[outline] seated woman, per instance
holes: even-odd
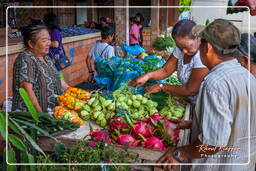
[[[60,79],[57,71],[54,65],[54,63],[48,55],[51,42],[50,36],[46,26],[44,25],[30,25],[22,32],[24,43],[26,49],[18,55],[14,63],[13,76],[13,102],[12,111],[28,111],[19,93],[19,88],[24,88],[27,92],[33,104],[38,112],[47,112],[47,108],[53,108],[56,104],[56,96],[62,94],[62,88],[64,89],[69,88],[65,81]]]

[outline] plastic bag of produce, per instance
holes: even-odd
[[[113,88],[112,86],[112,91],[116,91],[115,90],[120,88],[123,84],[127,84],[130,81],[134,79],[139,76],[139,73],[137,71],[123,70],[124,71],[119,71],[119,72],[115,74],[114,79]]]
[[[110,90],[112,86],[112,78],[106,77],[100,77],[96,76],[95,79],[96,83],[100,85],[102,85],[108,90]]]
[[[114,57],[107,59],[102,59],[99,57],[95,57],[94,63],[95,63],[96,70],[99,76],[102,77],[113,77],[113,75],[115,71],[119,65],[120,63],[120,59],[118,57]]]
[[[127,44],[123,44],[123,48],[124,50],[127,54],[127,56],[138,55],[143,52],[145,52],[145,51],[142,47],[138,45],[132,46],[128,46]]]

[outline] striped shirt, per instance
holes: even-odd
[[[231,147],[230,151],[223,149],[217,153],[211,156],[206,156],[209,158],[194,159],[192,163],[216,163],[212,165],[193,165],[191,170],[200,171],[243,171],[243,170],[250,171],[254,171],[256,156],[256,87],[256,79],[234,59],[223,62],[214,67],[206,77],[201,85],[196,107],[196,113],[195,118],[197,123],[199,123],[198,128],[198,139],[204,144],[221,147]],[[224,163],[239,163],[244,164],[249,162],[248,155],[250,155],[251,160],[249,165],[216,165],[217,162],[219,164]],[[250,154],[249,149],[249,121],[250,123]],[[249,109],[249,95],[250,97],[251,112]],[[250,81],[250,94],[249,91],[249,79]]]

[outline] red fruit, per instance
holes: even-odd
[[[150,149],[154,149],[163,150],[166,148],[162,141],[163,140],[161,140],[158,138],[153,136],[149,138],[146,138],[145,147]]]
[[[179,142],[179,137],[180,129],[177,128],[175,124],[169,121],[167,121],[166,123],[165,121],[164,128],[166,132],[166,135],[173,140],[173,143],[176,144]]]
[[[162,116],[156,113],[155,114],[150,116],[155,122],[159,122],[158,121],[163,119]]]
[[[102,141],[111,142],[110,137],[109,139],[109,134],[106,132],[101,131],[97,130],[96,131],[92,131],[91,130],[90,135],[92,139],[92,140],[97,141]]]
[[[116,139],[118,140],[116,140],[118,144],[132,146],[137,146],[136,141],[136,139],[132,136],[128,134],[123,134],[125,135],[121,135]]]
[[[152,136],[152,133],[154,129],[152,125],[150,124],[148,124],[144,122],[140,122],[140,123],[134,125],[134,126],[132,130],[132,131],[136,137],[137,136],[140,134],[145,137],[149,137]]]
[[[129,128],[129,127],[124,118],[122,117],[112,117],[111,119],[110,117],[109,124],[109,129],[112,130],[127,128]]]

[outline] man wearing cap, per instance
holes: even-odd
[[[201,38],[200,52],[200,56],[203,63],[210,71],[201,85],[196,107],[196,115],[193,124],[197,123],[198,127],[198,131],[191,131],[197,133],[198,140],[189,145],[176,148],[171,148],[159,159],[158,163],[186,163],[191,160],[193,164],[190,170],[201,171],[254,171],[256,156],[256,84],[256,80],[246,69],[242,67],[237,60],[233,57],[233,53],[237,50],[241,40],[239,30],[229,21],[222,19],[217,19],[206,27],[196,26],[193,29],[193,33],[197,36]],[[174,168],[174,165],[164,166],[169,169]]]
[[[251,35],[247,33],[243,33],[241,36],[241,42],[238,48],[238,50],[235,54],[235,56],[241,65],[250,71],[252,75],[254,75],[256,79],[256,38]],[[250,44],[250,49],[248,48],[249,46]]]

